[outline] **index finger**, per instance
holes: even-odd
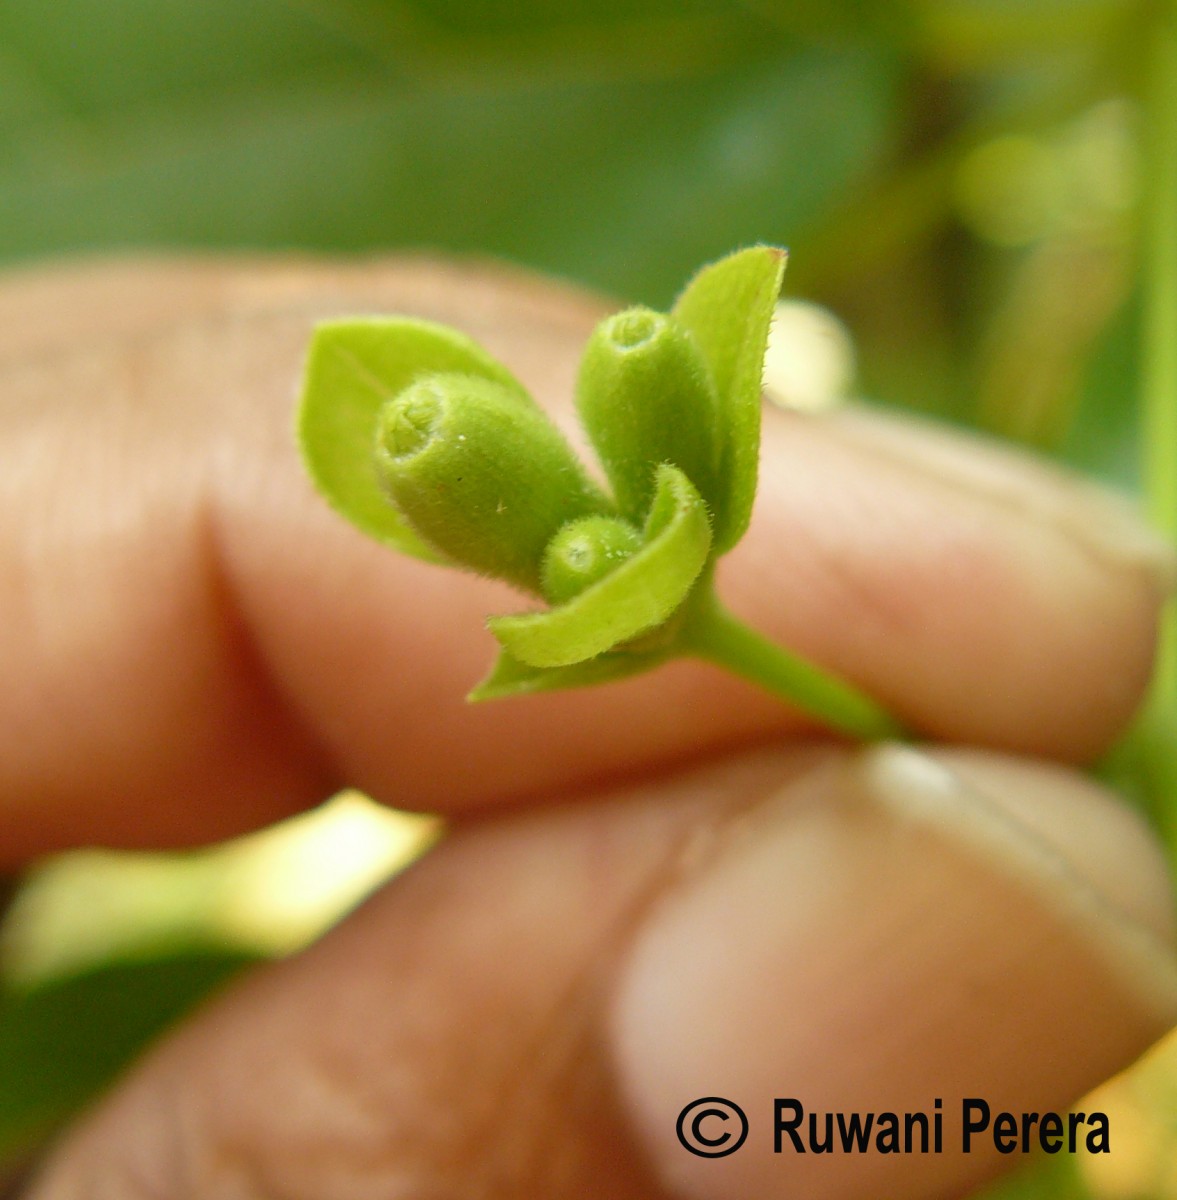
[[[112,278],[98,271],[68,293],[82,338],[37,338],[0,359],[0,491],[0,794],[6,860],[76,843],[155,845],[209,840],[254,827],[351,783],[397,806],[454,812],[540,797],[764,737],[813,731],[801,718],[741,683],[689,662],[602,689],[470,707],[461,699],[493,657],[483,617],[520,606],[505,588],[400,558],[365,540],[328,510],[306,483],[290,435],[292,406],[308,335],[316,319],[345,312],[400,311],[457,324],[502,359],[564,420],[580,346],[601,309],[597,300],[500,270],[414,261],[355,268],[201,268],[199,288],[187,266],[156,270],[157,302],[115,308]],[[1098,752],[1127,720],[1148,675],[1159,603],[1172,567],[1166,552],[1111,498],[1007,453],[876,417],[806,418],[773,413],[766,423],[761,492],[750,538],[726,561],[720,589],[750,622],[864,687],[925,735],[1077,760]]]

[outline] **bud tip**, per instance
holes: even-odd
[[[380,449],[393,458],[407,458],[420,452],[433,436],[442,407],[441,397],[429,381],[422,381],[409,387],[386,403],[381,411],[377,432],[377,441]]]

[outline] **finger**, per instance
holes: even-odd
[[[1177,1017],[1177,965],[1163,857],[1139,822],[1088,781],[1061,768],[965,751],[933,757],[896,746],[853,752],[812,747],[758,754],[608,797],[466,827],[303,956],[257,972],[154,1052],[58,1151],[33,1200],[116,1195],[124,1200],[279,1195],[295,1200],[368,1196],[697,1198],[927,1198],[959,1194],[1011,1162],[983,1135],[963,1153],[962,1100],[982,1099],[997,1112],[1063,1112],[1080,1093],[1140,1052]],[[810,1112],[944,1112],[941,1153],[773,1153],[774,1097],[795,1098]],[[677,1117],[691,1099],[716,1095],[738,1103],[751,1126],[740,1152],[707,1161],[688,1152],[676,1136]]]
[[[99,349],[113,341],[144,338],[187,322],[335,300],[362,292],[372,281],[373,269],[359,261],[236,255],[223,253],[186,257],[92,258],[10,269],[0,276],[0,366],[42,359],[68,352]],[[436,288],[446,269],[425,260],[399,262],[398,282],[407,295],[418,282],[426,292]],[[450,283],[457,288],[464,273],[455,266]]]
[[[10,859],[77,841],[142,844],[207,840],[254,826],[351,782],[397,805],[457,811],[611,777],[743,741],[807,728],[787,707],[712,669],[684,663],[609,689],[471,707],[461,699],[494,657],[483,617],[520,606],[505,588],[399,558],[355,533],[310,492],[290,438],[292,402],[312,321],[333,312],[395,310],[456,322],[505,360],[565,420],[579,348],[599,306],[575,293],[496,272],[414,263],[340,272],[297,271],[248,291],[239,274],[214,314],[9,367],[0,379],[0,491],[0,796],[6,812],[3,853]],[[1172,562],[1144,530],[1105,495],[998,451],[879,418],[806,419],[775,414],[766,425],[762,492],[751,537],[723,565],[721,588],[750,621],[861,685],[925,734],[1079,759],[1105,746],[1129,715],[1149,670],[1158,607]]]
[[[143,334],[198,316],[224,310],[240,298],[241,272],[234,269],[233,260],[205,259],[175,260],[148,259],[97,259],[81,263],[67,261],[9,270],[0,280],[0,364],[18,363],[84,347],[100,346],[114,338]],[[254,278],[266,278],[266,264],[259,262]]]

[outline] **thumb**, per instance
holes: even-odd
[[[611,1198],[933,1197],[958,1193],[1009,1164],[986,1132],[961,1149],[961,1100],[980,1097],[994,1114],[1057,1111],[1139,1053],[1177,1017],[1177,976],[1163,857],[1141,824],[1095,785],[1063,768],[979,752],[797,747],[732,760],[655,784],[467,826],[303,956],[258,971],[156,1050],[60,1148],[31,1194],[39,1200],[105,1195],[214,1199],[249,1194],[337,1200],[361,1196]],[[926,1154],[773,1152],[774,1098],[794,1098],[808,1112],[943,1112],[943,1150]],[[675,1132],[679,1116],[698,1097],[735,1100],[751,1128],[738,1152],[710,1160],[689,1152]],[[728,1128],[712,1113],[696,1127],[713,1145]]]

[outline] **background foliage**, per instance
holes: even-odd
[[[574,0],[64,0],[0,0],[0,262],[129,247],[224,247],[372,252],[409,247],[496,254],[601,288],[621,298],[664,306],[698,263],[755,240],[785,243],[793,249],[787,292],[829,305],[853,330],[864,393],[1024,441],[1130,487],[1136,482],[1143,65],[1162,5],[1145,0]],[[137,944],[123,926],[101,962],[101,933],[88,926],[85,967],[65,955],[32,982],[12,967],[0,1011],[0,1156],[13,1161],[105,1077],[131,1048],[237,961],[196,918],[207,889],[179,904],[161,875],[150,893],[186,915]],[[1018,1195],[1177,1195],[1177,1180],[1145,1171],[1135,1191],[1050,1164],[1015,1187]],[[1177,1112],[1165,1073],[1137,1107],[1145,1126]],[[103,867],[114,889],[136,869],[116,859]],[[86,1058],[77,1049],[103,1030],[110,1051]]]

